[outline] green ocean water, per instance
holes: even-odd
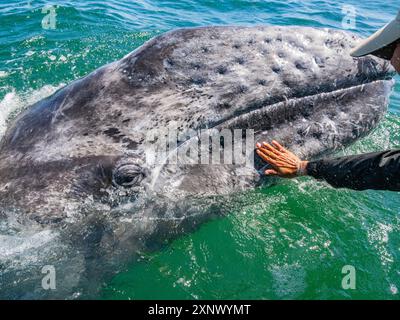
[[[108,299],[324,299],[398,299],[400,286],[400,198],[398,193],[379,191],[358,192],[347,190],[336,190],[323,183],[307,177],[291,180],[279,180],[271,187],[255,190],[242,195],[243,200],[229,216],[205,223],[196,232],[180,237],[156,252],[144,252],[139,262],[134,262],[103,286],[101,298]],[[33,102],[53,92],[59,87],[90,72],[101,65],[119,59],[155,35],[178,27],[216,24],[220,25],[233,24],[303,25],[321,27],[342,28],[343,5],[353,5],[356,10],[356,29],[351,31],[366,36],[395,16],[399,3],[382,1],[270,1],[256,0],[116,1],[0,1],[0,133],[5,127],[4,118],[11,113],[16,113]],[[396,83],[391,99],[388,115],[371,134],[336,154],[348,154],[400,147],[400,83]],[[344,265],[353,265],[356,271],[356,289],[344,290],[341,285]],[[47,19],[52,12],[56,13],[54,26]]]

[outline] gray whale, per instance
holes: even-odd
[[[48,243],[29,250],[29,257],[37,253],[35,259],[25,259],[26,250],[0,256],[0,296],[15,298],[75,297],[77,293],[95,294],[103,277],[114,272],[137,253],[189,230],[216,215],[224,214],[225,197],[253,188],[260,183],[259,162],[255,161],[255,167],[245,167],[233,164],[205,165],[147,164],[145,155],[152,143],[146,140],[146,132],[167,127],[173,123],[183,135],[206,128],[223,129],[253,129],[256,141],[276,139],[303,157],[310,158],[341,148],[371,131],[385,114],[392,85],[393,70],[386,62],[371,56],[352,58],[349,53],[359,39],[354,35],[343,31],[302,27],[259,26],[254,27],[227,26],[180,29],[157,36],[120,60],[102,67],[31,106],[13,121],[0,143],[0,219],[5,225],[2,230],[3,246],[19,244],[38,235],[52,234]],[[60,285],[56,291],[44,291],[40,285],[40,266],[55,264]]]

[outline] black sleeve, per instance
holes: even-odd
[[[332,159],[325,159],[309,162],[307,166],[307,174],[316,178],[325,180],[334,187],[341,187],[359,190],[371,189],[384,190],[400,191],[400,150],[388,150],[388,151],[349,156]]]

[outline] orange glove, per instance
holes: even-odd
[[[306,174],[306,168],[309,161],[303,161],[294,154],[286,149],[277,142],[273,140],[271,145],[265,142],[261,144],[259,143],[256,144],[257,149],[256,151],[259,156],[273,167],[273,169],[267,169],[265,172],[266,175],[276,175],[281,177],[290,178]]]

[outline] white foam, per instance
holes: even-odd
[[[24,235],[0,235],[0,242],[3,244],[0,248],[0,261],[14,257],[20,255],[26,255],[33,252],[33,250],[38,249],[48,244],[55,239],[55,235],[49,230],[44,230],[37,233],[28,234]]]
[[[60,84],[56,86],[50,85],[45,85],[39,89],[21,93],[17,92],[15,88],[11,88],[0,102],[0,139],[2,138],[7,128],[9,121],[29,106],[42,99],[50,95],[60,88],[66,84]]]

